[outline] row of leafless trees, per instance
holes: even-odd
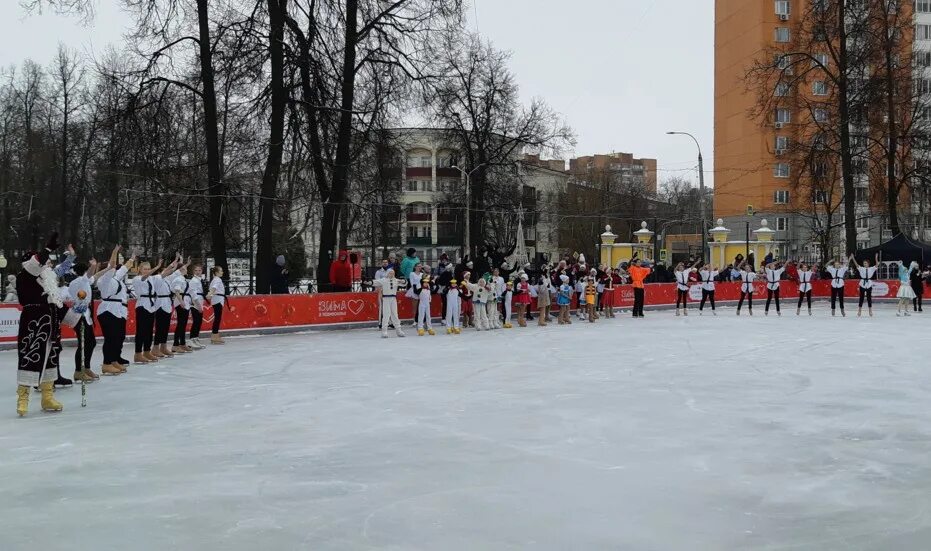
[[[787,169],[795,197],[790,208],[806,217],[823,258],[831,257],[837,228],[843,227],[847,253],[857,250],[857,220],[870,217],[856,204],[869,205],[872,212],[881,211],[893,236],[901,232],[921,206],[912,204],[926,201],[931,177],[927,157],[931,149],[931,81],[927,75],[931,60],[931,53],[913,47],[917,39],[912,0],[820,0],[790,3],[795,9],[783,41],[764,51],[747,74],[747,86],[759,96],[755,114],[765,126],[777,126],[777,141],[771,145],[777,163],[784,163],[780,170]],[[916,226],[923,229],[923,217],[918,216]]]
[[[384,226],[403,160],[391,146],[388,129],[402,124],[411,113],[426,114],[433,125],[447,129],[460,154],[457,165],[473,173],[470,215],[473,246],[483,246],[486,204],[495,175],[525,149],[544,150],[572,142],[572,133],[542,100],[522,105],[507,56],[462,27],[462,0],[121,0],[137,23],[123,48],[89,60],[62,47],[56,60],[46,68],[28,60],[4,72],[0,90],[0,246],[9,251],[35,246],[49,226],[62,229],[67,239],[101,251],[114,242],[130,243],[147,255],[180,248],[226,265],[228,250],[247,251],[255,242],[259,291],[268,287],[267,270],[277,253],[303,248],[297,242],[308,227],[317,228],[317,277],[325,284],[332,255],[356,228]],[[23,0],[26,11],[53,10],[93,20],[93,0]]]

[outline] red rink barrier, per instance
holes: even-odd
[[[229,297],[229,305],[223,313],[223,330],[231,330],[295,327],[306,327],[373,322],[378,320],[379,311],[377,294],[370,293],[343,293],[304,295],[254,295]],[[15,342],[19,326],[20,306],[0,303],[0,343]],[[647,306],[675,305],[676,284],[650,284],[645,286],[645,302]],[[717,283],[716,288],[716,301],[735,301],[739,299],[740,283]],[[874,281],[873,298],[895,298],[899,288],[899,281]],[[633,286],[626,285],[615,288],[615,307],[626,308],[633,306]],[[815,280],[813,284],[813,297],[825,298],[830,296],[830,280]],[[399,314],[402,319],[413,319],[414,315],[410,298],[399,297]],[[782,280],[780,294],[783,300],[798,296],[797,283]],[[858,280],[846,280],[845,297],[858,297]],[[134,301],[129,303],[130,313],[127,325],[127,334],[131,336],[135,331]],[[701,298],[700,284],[691,284],[688,298],[692,302],[699,302]],[[440,297],[434,295],[431,307],[432,317],[440,317],[442,309]],[[756,281],[754,298],[766,298],[766,281]],[[212,308],[204,311],[204,331],[208,332],[213,319]],[[70,327],[62,327],[62,334],[64,339],[72,339],[76,336]],[[931,289],[926,287],[924,297],[931,299]],[[99,324],[95,324],[95,335],[101,336]],[[175,320],[173,315],[171,327],[174,331]],[[536,310],[535,299],[530,309]],[[572,309],[578,302],[573,298]]]

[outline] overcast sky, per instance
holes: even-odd
[[[566,157],[620,151],[658,159],[661,180],[677,174],[697,180],[695,145],[685,136],[665,136],[667,130],[691,131],[701,143],[705,159],[706,184],[713,185],[713,0],[473,0],[469,23],[499,47],[512,52],[512,66],[525,97],[542,97],[564,116],[577,133],[578,147]],[[48,65],[60,41],[87,53],[101,52],[108,44],[119,45],[129,21],[118,0],[99,0],[96,21],[90,26],[82,26],[76,20],[47,14],[25,17],[16,0],[0,0],[0,66],[16,65],[26,58]]]

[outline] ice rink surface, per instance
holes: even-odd
[[[80,408],[80,387],[57,392],[66,411],[43,415],[34,393],[28,418],[14,418],[14,352],[0,353],[6,371],[0,425],[0,550],[17,550],[486,550],[519,549],[574,550],[906,550],[931,548],[931,313],[899,320],[890,306],[880,307],[875,318],[832,318],[821,304],[814,317],[776,316],[736,317],[731,307],[716,316],[678,318],[670,311],[648,312],[645,321],[620,316],[615,320],[447,336],[381,340],[374,329],[279,336],[228,338],[228,344],[149,366],[132,366],[128,374],[88,386],[88,407]]]

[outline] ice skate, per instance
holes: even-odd
[[[205,344],[204,346],[199,340],[199,338],[194,338],[190,340],[192,349],[197,350],[201,350],[205,348]]]
[[[119,357],[118,361],[115,363],[118,363],[123,366],[128,365],[131,363],[130,361],[125,359],[121,357]]]
[[[460,333],[461,335],[461,328],[458,327],[454,329],[455,334],[459,335]]]
[[[417,329],[417,332],[418,336],[423,336],[427,333],[422,329]]]
[[[74,381],[79,383],[81,382],[92,383],[96,380],[85,371],[76,371],[74,375]]]
[[[813,314],[811,308],[809,308],[808,311],[809,316],[812,316]]]
[[[29,395],[29,387],[24,385],[19,385],[17,388],[17,406],[16,410],[18,415],[22,417],[26,415],[28,411]]]
[[[161,352],[157,346],[151,350],[144,353],[151,359],[157,360],[162,359],[166,356]]]
[[[172,354],[183,354],[188,352],[181,347],[179,346],[173,346],[171,350]]]
[[[141,364],[150,363],[150,360],[146,357],[144,353],[137,353],[135,354],[134,355],[133,362],[137,364]]]
[[[841,313],[842,317],[846,317],[846,314],[844,310],[841,310]]]
[[[799,308],[801,307],[797,308],[797,316],[801,316],[800,315],[801,308]]]
[[[119,375],[123,373],[123,369],[117,364],[111,363],[109,364],[103,364],[101,371],[104,375],[108,375],[112,376],[115,375]]]
[[[453,328],[449,327],[446,327],[446,334],[453,334],[454,332]]]
[[[172,358],[175,354],[171,349],[170,351],[167,344],[163,344],[161,345],[160,346],[160,350],[162,354],[168,358]]]
[[[40,388],[42,393],[41,406],[43,411],[52,412],[57,412],[62,411],[63,407],[54,397],[54,390],[52,382],[45,382],[40,384]]]
[[[858,309],[857,315],[858,319],[860,317],[862,317],[862,309]]]
[[[402,331],[399,328],[396,333],[397,337],[401,338],[406,337],[406,334]]]
[[[67,388],[73,386],[73,381],[60,375],[54,382],[54,388]],[[51,384],[53,383],[48,383]],[[41,384],[40,387],[41,389]]]
[[[717,314],[715,310],[713,310],[712,313],[713,316],[717,316]]]
[[[683,310],[683,316],[688,316],[688,310],[689,309],[685,308]]]
[[[873,317],[874,314],[873,313],[872,309],[870,308],[868,312],[869,317]]]
[[[777,316],[781,317],[781,311],[777,311]]]
[[[427,333],[432,336],[435,336],[436,334],[435,330],[434,330],[431,328],[427,330]]]
[[[503,325],[504,330],[505,329],[509,329],[513,328],[513,325],[511,323],[507,322]]]
[[[221,345],[226,344],[225,340],[223,339],[219,333],[215,333],[211,335],[211,344],[217,345]]]
[[[678,307],[676,310],[676,316],[679,317],[680,315],[680,310]]]

